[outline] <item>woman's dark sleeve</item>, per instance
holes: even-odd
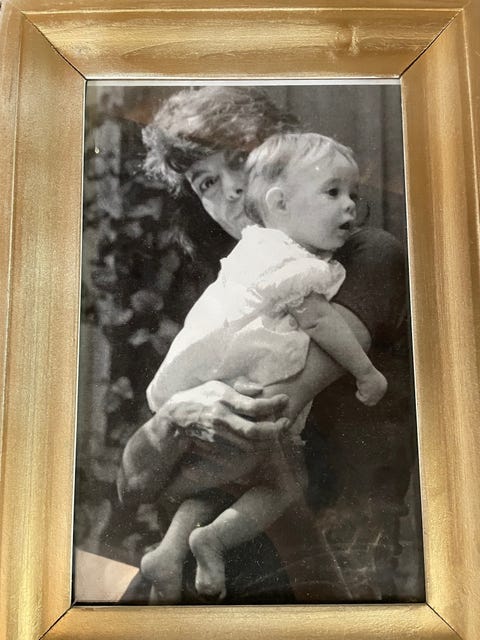
[[[401,244],[390,234],[382,229],[372,228],[365,228],[353,234],[341,249],[335,254],[335,258],[346,268],[346,279],[333,301],[351,310],[365,325],[369,331],[374,344],[389,344],[395,341],[406,312],[406,289],[405,258]]]

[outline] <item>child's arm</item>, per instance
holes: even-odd
[[[362,348],[349,327],[342,317],[326,299],[323,295],[312,293],[300,308],[291,308],[290,312],[298,322],[301,329],[305,332],[325,351],[344,368],[356,378],[357,390],[356,397],[367,406],[373,406],[383,397],[387,388],[387,382],[385,378],[374,366]]]

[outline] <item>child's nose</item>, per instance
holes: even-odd
[[[353,216],[357,215],[356,214],[356,204],[354,200],[352,200],[348,195],[345,200],[344,208],[346,212],[351,214]]]

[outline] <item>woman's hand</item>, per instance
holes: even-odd
[[[158,413],[177,429],[184,430],[185,435],[195,437],[212,442],[222,440],[244,449],[251,447],[250,440],[267,440],[277,437],[289,427],[289,421],[281,416],[288,403],[288,396],[281,394],[269,398],[259,397],[263,390],[260,386],[246,382],[239,382],[233,388],[222,382],[210,381],[199,386],[176,394],[162,406]]]
[[[178,438],[178,433],[196,438],[195,449],[215,461],[215,473],[211,472],[207,465],[199,475],[200,484],[213,475],[226,482],[238,477],[244,470],[251,454],[260,451],[259,442],[263,440],[268,447],[268,441],[288,429],[289,421],[281,416],[288,403],[288,396],[280,394],[267,399],[259,396],[263,391],[261,387],[247,383],[237,383],[235,390],[222,382],[212,381],[175,395],[161,407],[155,415],[131,436],[125,447],[117,483],[120,500],[137,504],[157,499],[161,492],[172,479],[172,464],[176,464],[183,446],[189,446],[185,438]]]

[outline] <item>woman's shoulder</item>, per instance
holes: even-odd
[[[334,254],[337,259],[339,255],[360,252],[370,252],[374,255],[383,255],[387,254],[398,255],[403,254],[403,247],[399,240],[389,232],[383,229],[374,227],[363,227],[352,233],[346,243]]]

